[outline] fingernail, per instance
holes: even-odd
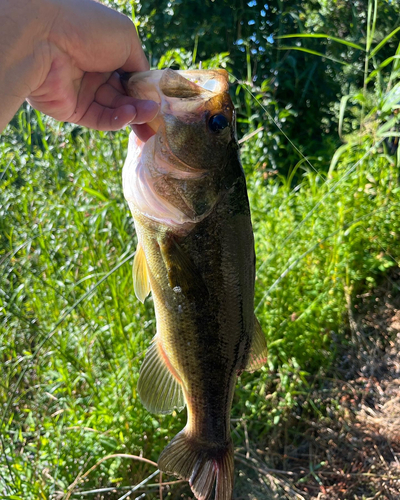
[[[135,116],[137,115],[138,111],[136,106],[129,104],[127,106],[127,110],[129,110],[129,113]]]
[[[142,100],[136,103],[137,109],[137,115],[132,119],[130,123],[141,124],[146,123],[155,119],[158,114],[160,110],[160,106],[156,102],[149,100]]]

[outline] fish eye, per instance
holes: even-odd
[[[229,122],[225,116],[221,114],[219,114],[212,116],[209,120],[208,125],[211,131],[215,133],[219,133],[220,132],[229,126]]]

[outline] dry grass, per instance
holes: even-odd
[[[307,395],[298,398],[297,408],[276,431],[275,435],[259,449],[254,449],[250,442],[250,449],[237,452],[238,468],[242,469],[237,498],[255,499],[354,500],[380,499],[396,500],[400,497],[400,274],[398,269],[389,273],[381,285],[371,293],[357,296],[349,313],[350,324],[349,343],[337,357],[338,361],[331,374],[317,377]],[[252,493],[247,492],[252,485]]]

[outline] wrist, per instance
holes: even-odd
[[[25,99],[34,89],[44,72],[43,64],[46,63],[43,50],[39,52],[42,57],[37,57],[37,48],[45,45],[47,36],[46,29],[50,29],[51,23],[51,7],[48,0],[0,0],[0,48],[0,101],[1,105],[0,120],[0,132],[18,109]]]

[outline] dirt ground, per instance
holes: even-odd
[[[320,376],[315,381],[309,395],[305,398],[300,398],[296,409],[283,428],[265,449],[248,451],[247,457],[237,454],[237,466],[241,471],[242,481],[236,499],[255,499],[354,500],[400,500],[400,269],[390,272],[373,292],[357,296],[349,304],[349,337],[347,346],[341,345],[337,363],[328,376]],[[253,484],[252,493],[246,492],[245,482]]]
[[[369,293],[358,295],[348,300],[348,334],[346,342],[338,342],[336,362],[328,374],[319,374],[310,384],[310,391],[304,396],[299,396],[296,407],[283,423],[279,424],[267,443],[256,445],[250,442],[243,449],[235,450],[235,467],[239,476],[236,481],[234,500],[373,500],[400,500],[400,268],[395,268],[386,274],[379,285]],[[193,499],[186,482],[164,488],[163,498]],[[139,498],[145,498],[147,494],[142,494]]]

